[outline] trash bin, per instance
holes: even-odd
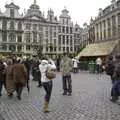
[[[95,62],[94,61],[90,61],[88,65],[89,71],[89,73],[95,73]]]

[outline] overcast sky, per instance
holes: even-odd
[[[76,22],[82,27],[84,22],[88,22],[90,20],[91,16],[95,17],[97,15],[98,11],[99,8],[103,8],[103,9],[107,6],[111,4],[111,0],[36,0],[38,5],[40,6],[40,10],[45,12],[45,17],[47,14],[47,12],[48,8],[52,8],[54,10],[54,14],[59,17],[60,13],[61,15],[61,10],[65,9],[64,8],[64,6],[69,10],[69,14],[71,17],[73,22],[76,23]],[[22,12],[25,10],[23,9],[28,9],[31,4],[32,4],[34,0],[13,0],[16,5],[19,5],[20,9],[20,12]],[[5,11],[5,7],[4,9],[5,4],[9,4],[12,0],[0,0],[0,7],[2,12]]]

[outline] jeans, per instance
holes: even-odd
[[[49,82],[45,82],[42,84],[44,88],[46,93],[45,97],[45,101],[47,101],[49,103],[52,91],[53,83],[51,79]]]
[[[114,81],[111,91],[111,96],[114,97],[118,98],[118,97],[120,94],[120,80],[116,80],[118,81]]]
[[[71,75],[66,75],[64,76],[63,77],[63,87],[64,93],[68,93],[66,92],[71,93],[72,93],[72,86],[71,82],[72,84]]]

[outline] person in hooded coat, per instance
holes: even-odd
[[[23,66],[25,65],[21,63],[21,60],[18,60],[17,63],[14,64],[12,69],[13,73],[13,79],[15,87],[15,91],[16,89],[18,99],[21,100],[21,96],[23,88],[24,87],[27,85],[27,70],[25,66]]]
[[[39,64],[39,68],[41,73],[41,81],[44,89],[46,93],[45,98],[44,108],[44,112],[49,112],[49,104],[51,96],[53,84],[53,81],[52,80],[47,78],[46,75],[46,71],[49,70],[55,70],[56,68],[56,67],[53,61],[50,63],[48,62],[50,61],[48,61],[44,59],[43,61],[42,59],[40,66]]]

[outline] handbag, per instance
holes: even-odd
[[[55,70],[51,69],[49,70],[47,67],[46,76],[47,78],[51,80],[55,78],[56,76]]]

